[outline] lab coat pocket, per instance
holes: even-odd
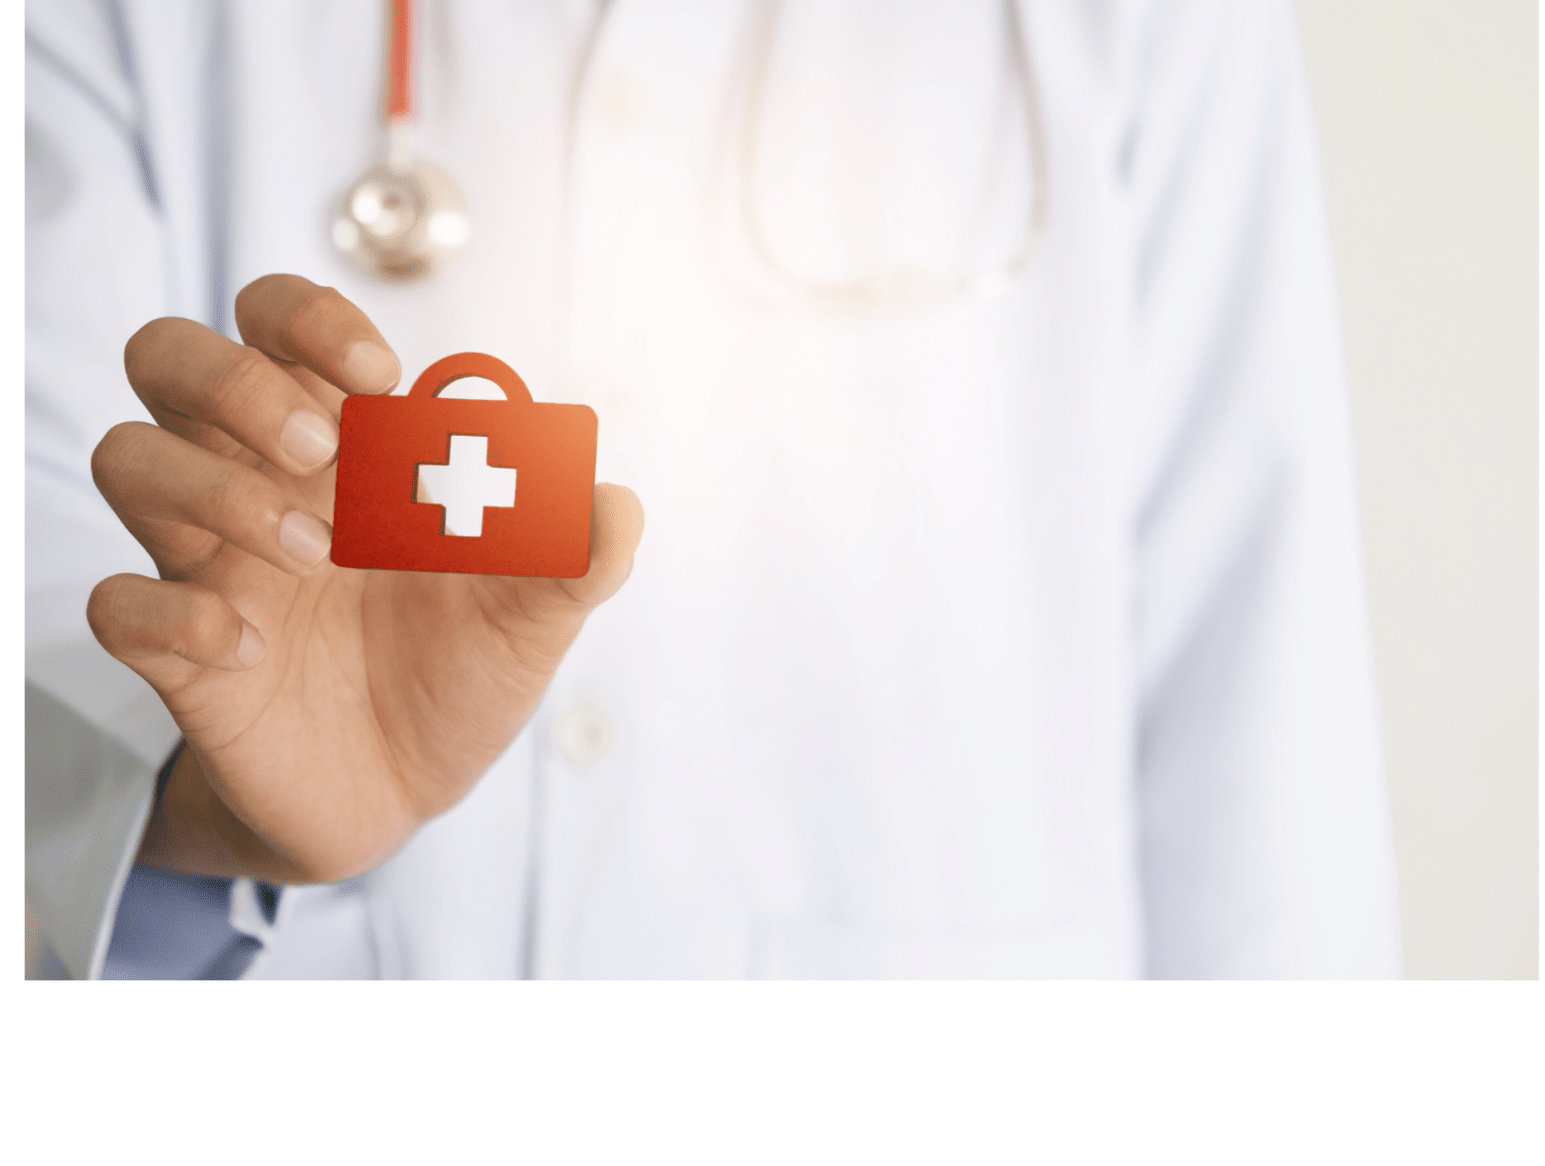
[[[750,975],[762,979],[913,979],[940,980],[1129,978],[1138,974],[1124,945],[1110,930],[1070,917],[1022,930],[986,931],[910,930],[845,926],[806,920],[771,919],[754,926],[750,956]]]

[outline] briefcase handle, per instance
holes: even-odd
[[[453,381],[467,377],[482,377],[497,384],[511,402],[530,404],[534,402],[527,387],[520,376],[504,362],[490,355],[474,352],[464,352],[445,357],[431,364],[413,384],[408,396],[435,397]]]

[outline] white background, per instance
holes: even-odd
[[[1419,978],[1509,978],[1538,976],[1537,370],[1538,366],[1538,10],[1532,0],[1296,0],[1301,39],[1316,114],[1348,354],[1372,612],[1400,872],[1407,976]]]

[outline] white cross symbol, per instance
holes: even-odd
[[[451,435],[448,464],[418,464],[415,491],[415,502],[437,504],[444,507],[444,535],[481,537],[485,507],[514,507],[517,471],[513,468],[495,467],[488,464],[488,436]]]

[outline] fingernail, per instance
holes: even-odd
[[[344,370],[356,389],[368,392],[388,392],[398,384],[401,376],[401,365],[397,357],[385,347],[370,341],[356,341],[346,352],[343,364]]]
[[[265,655],[266,645],[261,635],[251,624],[244,624],[236,654],[243,667],[250,668],[257,664]]]
[[[331,533],[330,529],[318,519],[299,511],[290,511],[281,521],[279,532],[279,541],[285,552],[303,566],[308,568],[316,565],[329,553]]]
[[[332,457],[338,447],[338,429],[328,417],[301,409],[291,414],[283,425],[280,436],[280,444],[285,453],[304,469],[313,469],[323,464]]]

